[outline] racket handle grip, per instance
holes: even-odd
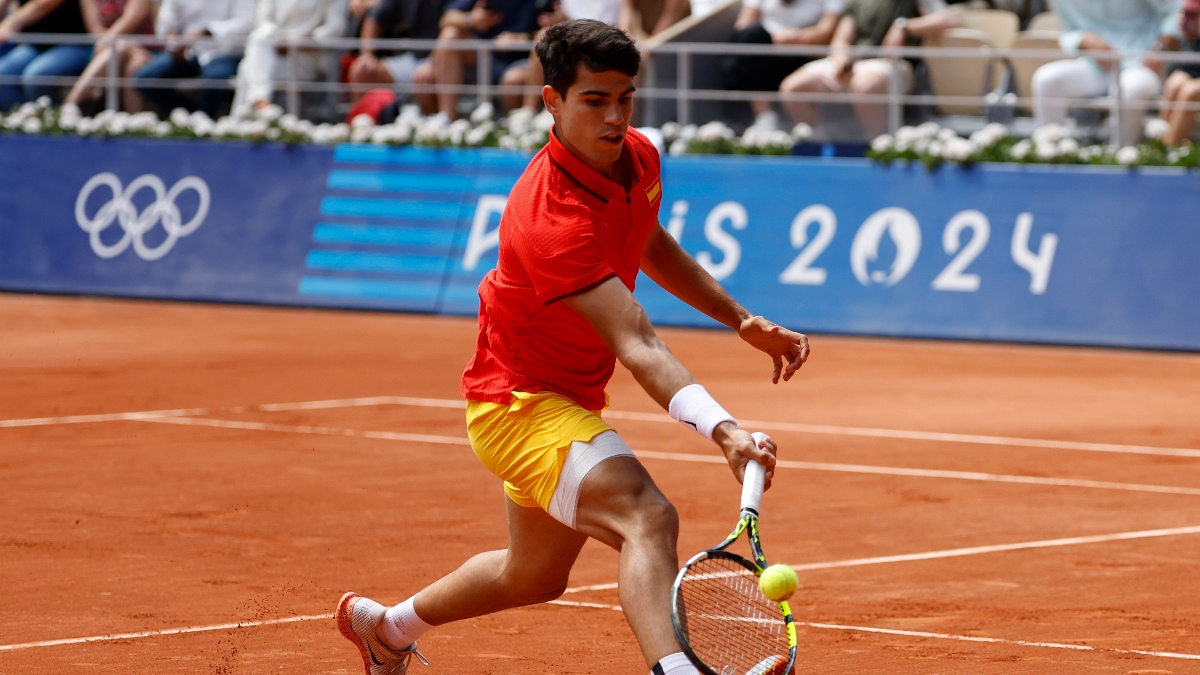
[[[765,482],[765,467],[756,461],[751,460],[746,465],[743,479],[741,499],[741,510],[750,510],[758,514],[763,494]],[[768,436],[760,431],[752,434],[756,444],[760,443]]]

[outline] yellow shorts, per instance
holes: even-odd
[[[523,507],[539,507],[548,511],[572,442],[588,442],[611,427],[600,418],[600,411],[589,411],[562,395],[552,392],[511,392],[512,401],[507,405],[489,402],[467,401],[466,416],[468,435],[472,449],[483,464],[493,473],[504,480],[504,491],[514,502]]]

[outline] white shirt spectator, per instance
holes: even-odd
[[[616,25],[619,19],[622,0],[561,0],[560,6],[564,14],[570,19],[594,19],[612,25]]]
[[[744,0],[743,6],[759,10],[762,16],[761,23],[766,31],[773,35],[792,29],[809,27],[816,24],[825,13],[841,14],[845,9],[845,0],[794,0],[789,5],[780,0]]]
[[[245,55],[239,67],[233,109],[235,114],[245,114],[254,106],[270,102],[276,82],[294,78],[300,80],[314,80],[328,62],[326,51],[305,49],[297,50],[292,58],[280,58],[276,48],[278,42],[293,39],[324,39],[341,37],[345,30],[348,0],[258,0],[255,24],[247,42]]]
[[[202,67],[217,57],[240,55],[243,50],[243,43],[254,25],[256,0],[163,0],[158,12],[156,23],[156,32],[160,37],[172,34],[182,35],[202,28],[212,35],[212,39],[195,43],[190,50]]]

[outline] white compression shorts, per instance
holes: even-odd
[[[624,456],[635,457],[634,453],[620,436],[614,431],[605,431],[596,436],[589,442],[576,441],[572,443],[550,502],[548,512],[555,519],[574,529],[576,528],[577,510],[580,490],[584,481],[593,469],[607,459]]]

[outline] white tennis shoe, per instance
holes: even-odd
[[[414,643],[404,650],[398,651],[388,647],[377,636],[377,627],[384,617],[386,609],[383,605],[350,591],[344,595],[340,601],[335,615],[339,631],[358,648],[363,659],[366,675],[407,675],[409,661],[415,657],[421,664],[429,666],[428,660],[418,652]]]

